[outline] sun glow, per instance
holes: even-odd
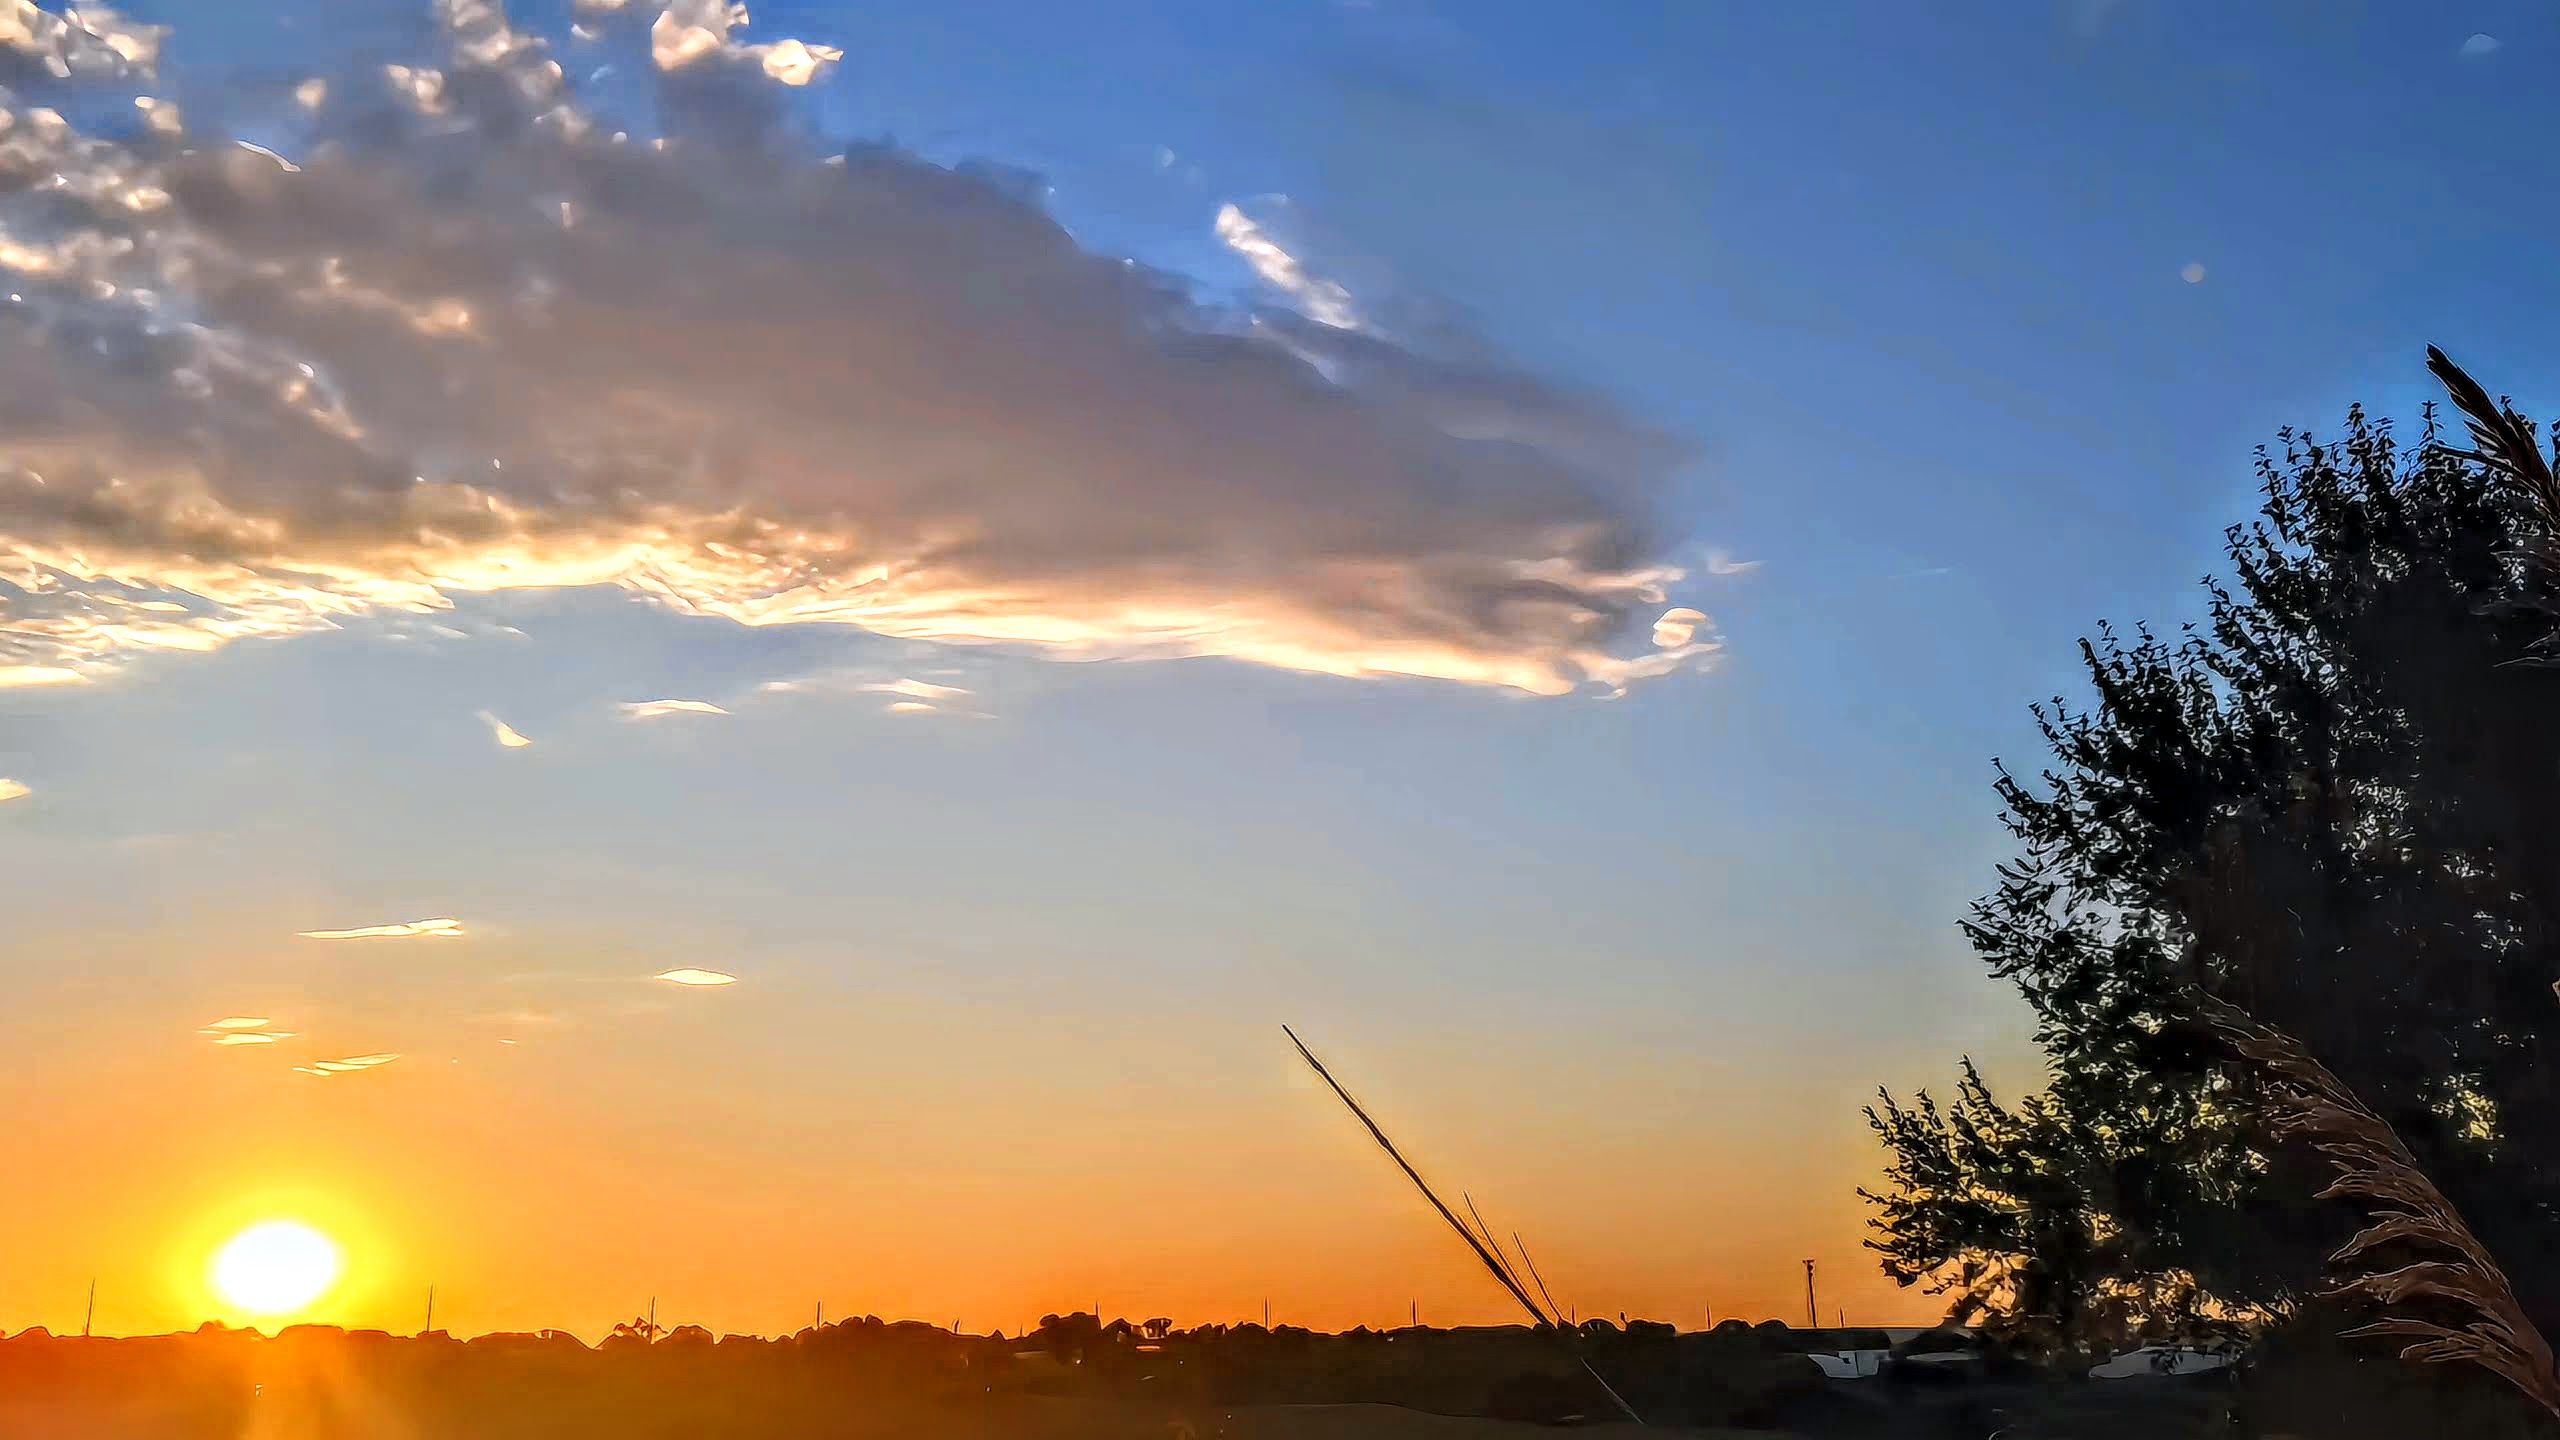
[[[226,1242],[214,1256],[210,1273],[214,1290],[228,1303],[260,1316],[282,1316],[301,1310],[326,1293],[340,1277],[341,1257],[337,1245],[319,1231],[296,1221],[276,1220],[253,1225]]]

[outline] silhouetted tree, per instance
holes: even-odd
[[[2560,747],[2551,742],[2560,677],[2534,661],[2550,632],[2554,590],[2525,552],[2539,537],[2527,499],[2438,443],[2433,418],[2415,456],[2357,410],[2334,445],[2286,433],[2276,454],[2261,452],[2262,517],[2228,533],[2231,582],[2207,582],[2208,618],[2170,638],[2102,629],[2081,651],[2094,699],[2035,708],[2050,760],[2033,782],[2000,768],[1996,787],[2020,851],[1963,927],[1976,952],[2032,1006],[2054,1086],[2013,1111],[1996,1104],[1969,1067],[1956,1105],[1885,1103],[1869,1115],[1891,1154],[1872,1244],[1903,1283],[1952,1284],[1959,1304],[2073,1339],[2109,1317],[2140,1324],[2208,1297],[2281,1304],[2310,1284],[2342,1218],[2307,1204],[2313,1172],[2258,1132],[2248,1077],[2180,999],[2189,984],[2225,996],[2299,1037],[2392,1124],[2511,1272],[2526,1307],[2547,1329],[2560,1302],[2560,1070],[2551,982],[2560,972]]]
[[[1942,1109],[1931,1096],[1868,1113],[1888,1145],[1890,1193],[1861,1192],[1878,1207],[1884,1268],[1899,1281],[1950,1295],[1948,1322],[1985,1325],[2007,1340],[2034,1349],[2064,1349],[2195,1328],[2203,1311],[2197,1272],[2252,1189],[2246,1151],[2201,1102],[2201,1086],[2148,1085],[2132,1096],[2070,1073],[2014,1108],[2002,1106],[1967,1060],[1954,1103]]]

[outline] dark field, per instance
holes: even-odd
[[[92,1341],[30,1333],[0,1342],[0,1435],[69,1440],[335,1440],[530,1440],[534,1437],[911,1437],[915,1440],[1068,1440],[1128,1436],[1207,1440],[1466,1440],[1625,1428],[1558,1337],[1522,1328],[1320,1335],[1250,1326],[1174,1333],[1157,1344],[1071,1316],[1029,1341],[960,1336],[922,1325],[855,1320],[775,1341],[679,1329],[651,1344],[625,1337],[591,1348],[564,1334],[413,1338],[305,1327],[270,1338],[239,1331]],[[1584,1337],[1581,1353],[1651,1421],[1652,1434],[1801,1436],[1811,1440],[2179,1440],[2183,1437],[2539,1436],[2496,1389],[2412,1375],[2387,1356],[2277,1341],[2244,1377],[2098,1383],[2030,1374],[1960,1383],[1828,1382],[1773,1333],[1673,1334],[1642,1327]]]

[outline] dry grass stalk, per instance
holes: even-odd
[[[1571,1329],[1535,1301],[1475,1208],[1470,1195],[1461,1198],[1476,1221],[1473,1229],[1446,1205],[1374,1120],[1286,1024],[1282,1028],[1303,1059],[1347,1107],[1444,1220],[1464,1238],[1491,1274],[1508,1290],[1538,1325],[1564,1333]],[[1613,1404],[1631,1422],[1642,1427],[1643,1419],[1579,1352],[1574,1358]]]
[[[2475,447],[2468,451],[2444,449],[2451,457],[2476,462],[2522,493],[2534,507],[2546,533],[2546,559],[2554,537],[2560,537],[2560,481],[2542,452],[2534,426],[2501,401],[2493,401],[2483,387],[2435,346],[2428,347],[2429,368],[2464,415]]]
[[[2493,401],[2486,390],[2435,346],[2428,347],[2429,368],[2463,414],[2474,446],[2469,451],[2439,445],[2439,454],[2477,464],[2530,504],[2540,533],[2525,555],[2546,584],[2560,577],[2560,477],[2555,475],[2552,461],[2543,454],[2535,427],[2501,400]],[[2524,657],[2510,663],[2545,665],[2555,663],[2549,652],[2560,647],[2560,633],[2554,633],[2532,647],[2543,654]],[[2540,606],[2548,613],[2555,608],[2545,599]],[[2560,981],[2555,981],[2553,991],[2560,994]]]
[[[2333,1265],[2353,1266],[2357,1274],[2330,1294],[2370,1301],[2382,1309],[2382,1318],[2345,1332],[2348,1338],[2389,1337],[2410,1340],[2399,1357],[2418,1364],[2470,1363],[2503,1378],[2555,1418],[2560,1418],[2560,1373],[2550,1346],[2523,1311],[2499,1265],[2421,1168],[2394,1130],[2291,1036],[2257,1021],[2227,1001],[2198,993],[2192,998],[2205,1019],[2257,1068],[2266,1092],[2266,1116],[2276,1138],[2304,1138],[2331,1161],[2337,1176],[2318,1196],[2362,1202],[2374,1221],[2329,1257]],[[2394,1312],[2412,1299],[2433,1299],[2469,1319],[2458,1326]],[[2377,1270],[2374,1253],[2388,1244],[2435,1256]]]

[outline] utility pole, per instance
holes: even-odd
[[[425,1310],[425,1322],[421,1334],[424,1335],[433,1333],[433,1318],[435,1302],[435,1288],[432,1284],[428,1287]]]
[[[822,1330],[824,1326],[823,1313],[823,1301],[816,1302],[814,1327]]]
[[[651,1296],[645,1324],[645,1337],[648,1342],[653,1343],[656,1337],[656,1329],[654,1321],[655,1305],[655,1297]]]
[[[89,1284],[87,1304],[84,1316],[82,1335],[84,1339],[91,1337],[96,1293],[96,1282],[94,1276]]]
[[[1818,1329],[1819,1325],[1815,1294],[1815,1259],[1808,1258],[1804,1261],[1806,1277],[1806,1281],[1808,1329]]]

